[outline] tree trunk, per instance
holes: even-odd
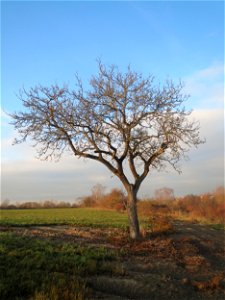
[[[137,211],[137,198],[136,194],[137,194],[133,189],[128,193],[128,197],[127,210],[129,223],[130,237],[135,240],[140,238],[140,233],[138,216]]]

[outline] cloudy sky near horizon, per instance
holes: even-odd
[[[96,58],[100,57],[105,64],[117,64],[123,70],[129,63],[133,69],[146,74],[153,74],[160,82],[170,77],[175,81],[182,79],[185,83],[184,92],[191,96],[187,106],[193,108],[193,117],[201,122],[201,137],[206,138],[206,142],[197,149],[192,149],[189,154],[190,160],[181,162],[182,172],[181,176],[170,169],[161,173],[150,173],[139,192],[141,197],[152,196],[157,188],[166,186],[174,189],[175,195],[196,194],[211,191],[217,186],[224,184],[224,32],[223,1],[181,1],[115,2],[41,1],[2,1],[1,6],[1,61],[1,200],[8,198],[13,201],[44,200],[48,199],[61,200],[72,200],[89,193],[93,185],[100,183],[108,188],[121,186],[120,182],[103,166],[97,163],[75,158],[66,153],[59,163],[38,161],[35,157],[35,150],[29,143],[11,146],[16,133],[9,124],[11,118],[5,113],[21,110],[21,104],[16,96],[21,87],[28,88],[37,84],[47,85],[54,83],[73,85],[74,75],[77,71],[86,82],[97,69]]]

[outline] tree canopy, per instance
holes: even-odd
[[[180,171],[178,164],[180,160],[186,156],[188,151],[192,146],[196,147],[203,142],[199,135],[199,122],[190,119],[191,112],[184,107],[184,103],[189,97],[182,93],[183,83],[174,84],[170,79],[162,85],[156,83],[152,75],[145,77],[141,74],[132,71],[129,66],[124,74],[115,66],[105,66],[99,60],[98,67],[98,73],[90,79],[90,90],[85,90],[81,80],[77,74],[76,79],[76,89],[71,89],[67,86],[60,87],[56,85],[45,87],[40,85],[28,90],[22,90],[19,96],[23,103],[24,111],[12,114],[13,122],[21,137],[16,142],[23,142],[29,137],[34,140],[38,150],[39,157],[43,159],[60,158],[63,152],[68,149],[76,156],[90,159],[101,162],[115,175],[121,180],[128,194],[134,195],[130,198],[135,198],[141,184],[149,172],[150,168],[160,170],[168,164],[172,166],[175,170]],[[127,164],[134,179],[130,179],[126,173]]]

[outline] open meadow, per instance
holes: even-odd
[[[128,223],[126,214],[108,210],[81,208],[58,209],[1,210],[0,259],[1,267],[0,274],[0,296],[1,300],[18,299],[40,300],[49,299],[55,300],[90,299],[143,299],[193,299],[220,300],[224,298],[225,281],[224,276],[224,231],[215,229],[211,226],[185,221],[156,219],[154,224],[146,217],[141,217],[141,227],[143,238],[139,241],[132,241],[128,234]]]
[[[1,210],[1,219],[0,224],[4,225],[17,226],[44,225],[67,225],[93,227],[112,227],[123,228],[127,226],[127,215],[108,210],[104,210],[84,208],[56,208],[52,209],[39,209],[5,210]]]

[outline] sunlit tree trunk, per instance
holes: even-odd
[[[133,189],[132,185],[128,193],[127,209],[129,225],[130,237],[133,239],[139,239],[140,237],[140,232],[138,216],[137,209],[137,190]]]

